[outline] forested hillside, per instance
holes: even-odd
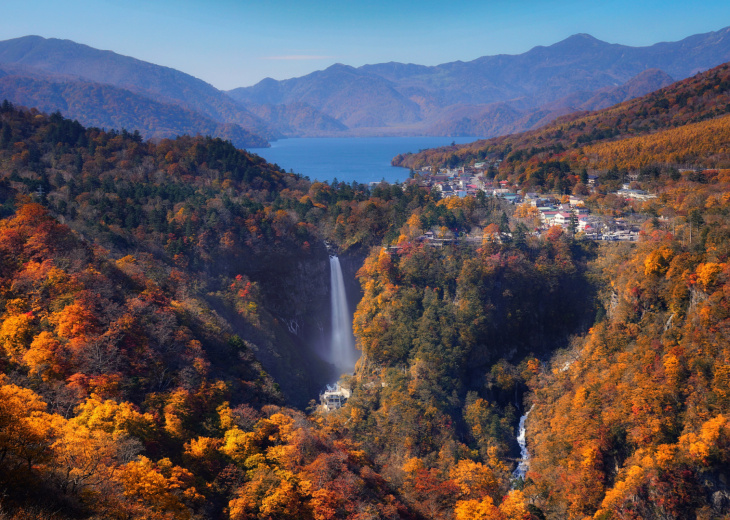
[[[445,198],[425,187],[310,182],[218,139],[185,137],[151,144],[137,134],[106,132],[3,102],[0,112],[0,515],[13,520],[32,518],[419,519],[476,520],[729,518],[728,464],[730,460],[729,355],[726,338],[730,199],[724,135],[728,67],[722,67],[639,101],[564,122],[541,133],[519,135],[448,153],[462,161],[504,154],[498,174],[523,189],[577,189],[589,165],[599,176],[585,203],[596,213],[618,217],[641,215],[639,243],[601,244],[556,227],[535,236],[524,213],[491,196]],[[342,408],[326,413],[312,405],[322,386],[340,375],[315,354],[329,320],[328,250],[324,241],[358,270],[360,290],[353,326],[362,355],[355,373],[340,380],[353,393]],[[523,480],[511,477],[519,452],[516,439],[517,420],[529,410],[526,439],[532,462]],[[609,192],[635,167],[639,186],[657,197],[633,202]],[[679,171],[679,161],[713,169]],[[421,239],[430,230],[438,240]]]
[[[231,140],[239,147],[268,146],[267,139],[276,139],[280,134],[223,93],[201,80],[179,71],[67,40],[27,36],[0,42],[0,77],[4,77],[0,90],[0,99],[7,98],[18,104],[54,112],[59,111],[67,117],[79,120],[87,126],[100,126],[120,130],[124,128],[140,130],[146,137],[173,137],[187,133],[213,136]],[[87,103],[79,103],[79,97],[84,97]]]
[[[454,166],[488,160],[501,160],[498,173],[523,185],[545,190],[553,189],[556,180],[569,182],[567,187],[572,188],[578,179],[566,179],[565,175],[544,176],[545,169],[559,162],[572,169],[591,168],[606,170],[612,166],[634,169],[651,164],[689,167],[710,164],[721,167],[728,165],[727,149],[720,137],[719,143],[710,144],[715,132],[723,132],[728,120],[720,117],[730,112],[730,64],[725,64],[711,70],[671,85],[648,95],[593,113],[568,115],[541,129],[453,147],[427,150],[417,154],[407,154],[396,157],[392,164],[413,168],[429,165]],[[641,152],[645,143],[650,148]],[[691,124],[707,122],[705,126]]]
[[[0,107],[0,191],[3,219],[0,231],[2,253],[0,333],[3,405],[0,411],[3,510],[14,517],[209,517],[340,517],[364,511],[384,511],[391,517],[419,516],[394,484],[379,476],[379,466],[348,437],[331,434],[284,404],[302,407],[338,375],[315,356],[310,341],[328,321],[327,255],[322,239],[328,238],[355,260],[370,246],[397,239],[410,212],[418,208],[426,223],[460,229],[504,222],[507,216],[491,202],[482,198],[468,214],[439,202],[428,190],[383,185],[370,190],[356,185],[314,183],[283,171],[218,139],[185,137],[153,144],[134,134],[87,129],[56,114],[49,116],[4,102]]]
[[[35,73],[0,64],[0,99],[7,99],[14,104],[34,107],[47,112],[63,111],[66,117],[80,121],[89,126],[112,129],[128,128],[137,130],[146,139],[158,139],[174,137],[178,135],[210,135],[223,138],[240,146],[263,147],[268,145],[267,141],[236,124],[218,122],[193,111],[173,104],[156,101],[131,91],[109,85],[84,81],[63,76],[54,76]]]
[[[595,514],[595,518],[727,518],[728,508],[727,468],[730,461],[730,412],[728,400],[730,365],[727,336],[728,308],[728,255],[730,248],[728,221],[728,173],[696,182],[681,180],[664,188],[661,205],[692,218],[674,229],[657,221],[646,226],[644,240],[635,247],[607,246],[596,266],[604,282],[602,300],[608,316],[546,366],[530,382],[532,411],[528,427],[534,458],[524,491],[555,518],[579,518]]]
[[[132,134],[105,133],[65,119],[17,109],[7,102],[0,107],[3,215],[0,227],[2,314],[0,330],[3,402],[0,414],[2,509],[19,518],[115,517],[124,518],[243,518],[259,508],[264,516],[290,513],[293,518],[329,506],[327,488],[335,485],[334,476],[316,477],[320,465],[335,464],[340,479],[354,479],[358,494],[347,493],[346,506],[400,511],[396,498],[388,502],[387,486],[374,470],[359,476],[369,464],[353,447],[326,438],[296,410],[279,407],[286,403],[304,406],[334,374],[308,350],[303,337],[288,332],[289,320],[318,319],[317,309],[327,297],[326,253],[317,229],[297,215],[315,220],[327,207],[311,202],[326,197],[330,186],[316,187],[218,139],[188,138],[151,144]],[[356,208],[356,190],[343,190]],[[273,501],[268,490],[282,494]],[[300,278],[307,286],[297,293]]]

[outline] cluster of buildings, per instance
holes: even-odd
[[[555,197],[527,193],[525,197],[525,201],[538,209],[542,229],[547,229],[553,226],[557,226],[585,233],[588,238],[599,240],[623,240],[634,241],[638,240],[639,227],[638,223],[622,218],[614,218],[606,216],[591,215],[580,197],[570,196],[568,201],[560,203]],[[644,196],[651,198],[656,197],[642,192]]]
[[[447,169],[441,169],[433,173],[431,167],[425,167],[418,171],[417,182],[421,185],[440,191],[442,197],[459,197],[474,196],[480,191],[489,196],[497,197],[513,204],[528,203],[537,209],[540,223],[536,231],[556,226],[584,233],[590,238],[608,240],[636,240],[638,236],[638,228],[625,222],[621,219],[614,219],[603,216],[591,215],[583,200],[576,196],[569,196],[567,202],[564,196],[529,193],[519,194],[510,189],[508,181],[501,181],[486,179],[485,170],[491,167],[498,167],[500,161],[477,163],[472,167],[462,167]],[[625,184],[615,193],[619,197],[636,200],[649,200],[657,197],[639,189],[633,189],[629,184]],[[589,175],[589,186],[594,185],[596,181],[596,175]],[[424,235],[423,239],[435,239]]]
[[[567,202],[561,202],[554,196],[539,195],[534,193],[527,193],[525,196],[525,202],[536,208],[539,213],[541,226],[544,229],[554,226],[559,226],[565,229],[573,229],[577,232],[583,232],[588,233],[595,232],[600,226],[600,219],[590,215],[581,198],[573,196],[569,197]]]
[[[480,191],[490,196],[500,196],[513,203],[521,202],[519,195],[512,192],[507,188],[508,181],[495,181],[489,180],[485,177],[484,170],[487,165],[498,165],[500,161],[493,163],[477,163],[472,167],[462,167],[447,169],[443,169],[433,172],[430,166],[425,167],[418,171],[418,182],[420,186],[430,187],[439,191],[443,197],[459,197],[474,196]]]

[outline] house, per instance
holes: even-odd
[[[572,217],[571,213],[562,211],[556,213],[553,220],[552,225],[560,226],[564,228],[568,228],[570,226],[570,222]]]
[[[581,198],[571,195],[569,198],[569,204],[572,206],[583,206],[585,202]]]
[[[545,226],[549,226],[553,225],[554,220],[556,216],[559,212],[555,210],[540,211],[540,217],[541,221]]]
[[[320,395],[320,400],[323,411],[330,411],[338,409],[350,398],[352,392],[348,389],[343,387],[338,383],[333,386],[327,384],[327,390]]]
[[[577,230],[588,234],[595,233],[599,232],[602,226],[600,219],[586,215],[580,215],[578,218],[578,225]]]
[[[629,199],[638,200],[646,200],[656,198],[656,195],[652,195],[643,190],[629,189],[624,188],[617,191],[616,194],[621,197]]]

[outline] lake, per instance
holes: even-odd
[[[392,183],[405,181],[409,175],[409,169],[390,166],[390,160],[400,153],[415,152],[424,149],[448,145],[454,142],[461,144],[476,141],[479,137],[366,137],[364,138],[290,138],[272,142],[270,148],[252,148],[247,150],[288,171],[308,176],[311,180],[330,181],[335,179],[349,183],[356,181],[360,183],[378,182],[382,180]]]

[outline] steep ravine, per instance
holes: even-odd
[[[266,255],[253,255],[226,266],[233,272],[246,272],[251,279],[259,284],[268,321],[260,330],[256,330],[242,320],[231,317],[236,327],[240,327],[239,335],[247,341],[266,370],[279,385],[288,404],[304,409],[312,398],[316,398],[323,387],[340,376],[340,371],[333,365],[323,360],[323,354],[331,342],[330,273],[329,255],[323,242],[312,245],[309,254],[303,254],[299,249],[282,249]],[[362,295],[355,275],[364,261],[363,255],[342,253],[340,259],[350,310],[354,310]]]

